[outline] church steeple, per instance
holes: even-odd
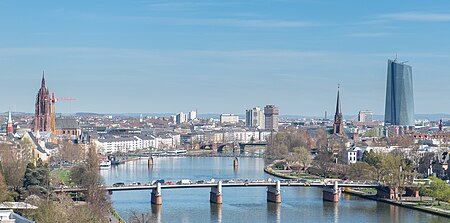
[[[14,130],[12,120],[11,114],[10,110],[8,114],[7,129],[7,134],[13,134]]]
[[[339,91],[340,89],[340,85],[338,84],[337,99],[336,107],[336,111],[335,115],[339,115],[342,116],[341,108],[340,97]]]
[[[344,134],[344,128],[343,117],[341,108],[340,93],[340,86],[338,83],[337,100],[336,105],[336,109],[333,126],[333,134],[337,134],[342,135]]]
[[[45,88],[45,75],[43,70],[42,75],[41,87],[44,88]]]

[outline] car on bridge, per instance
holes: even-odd
[[[152,185],[156,185],[157,183],[164,184],[165,182],[165,180],[163,179],[159,179],[154,181],[153,180]]]
[[[125,186],[125,183],[121,182],[117,182],[119,183],[115,183],[111,186],[116,187],[121,187]]]

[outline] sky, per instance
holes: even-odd
[[[344,114],[355,114],[360,110],[371,110],[376,114],[384,114],[387,60],[398,56],[398,61],[406,61],[413,69],[415,113],[450,113],[450,1],[442,0],[429,1],[417,0],[400,1],[322,0],[215,0],[150,0],[26,1],[0,0],[0,113],[8,110],[32,113],[43,70],[49,89],[59,97],[74,97],[76,101],[59,101],[56,112],[66,113],[83,112],[114,113],[167,113],[186,112],[197,109],[199,113],[229,113],[242,114],[249,108],[271,104],[278,105],[281,114],[317,116],[334,112],[338,83],[341,90],[342,109]]]

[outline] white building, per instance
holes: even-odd
[[[235,124],[239,122],[239,117],[238,115],[230,114],[221,114],[220,117],[220,123],[226,123]]]
[[[176,124],[179,124],[187,122],[187,115],[182,112],[181,112],[177,114],[176,117]]]
[[[190,117],[188,117],[189,121],[194,120],[198,119],[197,118],[197,111],[190,111],[188,116]]]
[[[358,117],[358,121],[361,122],[372,122],[373,120],[373,112],[371,111],[365,110],[363,111],[359,111]]]
[[[264,129],[265,127],[265,120],[264,111],[259,107],[255,107],[255,108],[247,110],[246,111],[246,126],[249,128],[253,128]]]

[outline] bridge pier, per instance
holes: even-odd
[[[233,162],[234,168],[237,168],[238,166],[238,162],[239,162],[237,157],[236,156]]]
[[[393,188],[387,187],[377,187],[377,195],[376,193],[377,198],[382,198],[386,199],[397,200],[399,199],[398,192],[398,187]]]
[[[210,202],[213,203],[218,204],[222,204],[222,181],[218,181],[218,182],[217,186],[215,186],[211,187],[210,198]]]
[[[267,200],[268,202],[277,203],[281,203],[281,197],[280,180],[276,181],[276,185],[270,186],[267,187]]]
[[[337,202],[339,201],[339,197],[340,195],[338,186],[338,182],[336,180],[332,188],[330,187],[324,186],[323,189],[323,199],[324,201]]]
[[[157,183],[157,187],[153,189],[152,188],[151,199],[151,203],[157,205],[162,205],[162,198],[161,187],[161,183]]]
[[[152,155],[148,160],[148,166],[152,166],[153,164],[153,160],[154,162]]]

